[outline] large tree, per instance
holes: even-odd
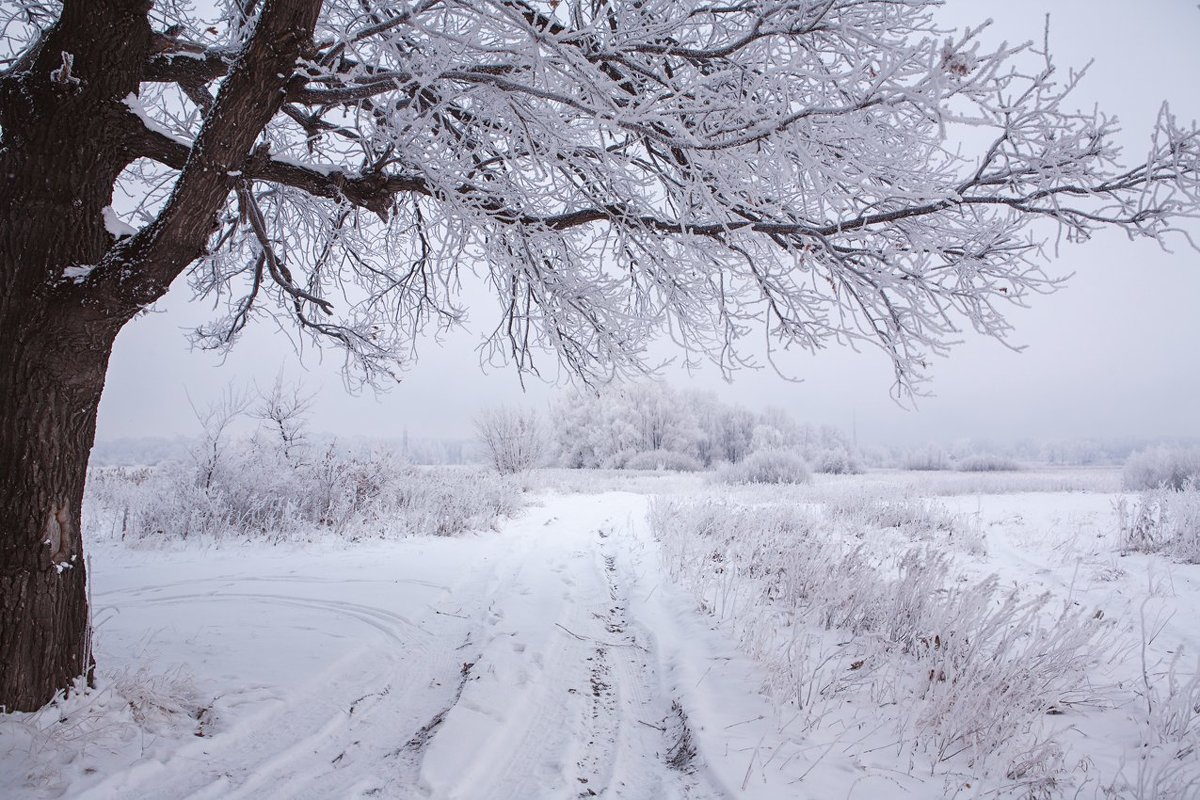
[[[458,322],[460,277],[480,275],[499,298],[492,344],[520,370],[535,369],[533,354],[549,350],[572,372],[598,379],[639,367],[646,343],[664,332],[729,369],[742,362],[737,343],[750,329],[764,329],[774,345],[819,348],[832,341],[874,344],[890,355],[901,390],[922,380],[927,354],[941,352],[963,326],[1004,338],[1003,307],[1055,286],[1041,262],[1044,237],[1084,238],[1101,225],[1156,239],[1196,208],[1198,141],[1163,111],[1142,164],[1118,166],[1110,119],[1068,106],[1075,75],[1060,77],[1038,48],[985,48],[976,30],[949,34],[936,29],[931,0],[225,0],[207,14],[176,0],[1,0],[0,28],[0,706],[36,709],[91,668],[79,507],[107,361],[117,332],[185,273],[197,292],[221,297],[228,312],[196,333],[202,346],[225,347],[258,315],[288,318],[304,334],[343,346],[353,373],[368,380],[397,373],[423,326]]]

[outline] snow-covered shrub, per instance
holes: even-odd
[[[1163,553],[1187,563],[1200,564],[1200,486],[1186,483],[1181,490],[1157,489],[1141,493],[1137,500],[1132,502],[1124,498],[1118,500],[1116,506],[1118,517],[1118,546],[1124,552]]]
[[[532,411],[502,406],[483,411],[475,420],[477,436],[490,456],[491,464],[502,474],[514,474],[528,471],[540,462],[544,449],[544,442],[537,414]]]
[[[1134,453],[1126,460],[1123,477],[1123,485],[1126,490],[1146,490],[1162,488],[1180,490],[1187,484],[1200,486],[1200,447],[1179,447],[1159,446],[1145,449]]]
[[[307,433],[291,392],[281,392],[278,383],[255,413],[264,423],[249,437],[233,438],[231,423],[249,404],[226,398],[213,410],[199,414],[205,431],[188,460],[164,464],[152,469],[103,468],[91,470],[85,494],[85,526],[91,535],[139,541],[238,538],[277,540],[327,535],[351,538],[406,535],[444,535],[490,526],[498,516],[511,514],[520,505],[520,487],[512,480],[488,470],[461,467],[421,468],[405,466],[391,450],[370,446],[347,448],[330,442],[318,447]]]
[[[1015,460],[1003,456],[979,454],[967,456],[959,460],[955,465],[955,469],[961,472],[996,472],[1017,471],[1022,468]]]
[[[605,456],[597,466],[603,469],[625,469],[628,461],[636,452],[629,449],[624,449]]]
[[[837,447],[819,451],[812,459],[812,466],[814,471],[819,473],[841,475],[861,474],[864,470],[854,455],[847,448]]]
[[[717,478],[720,482],[728,484],[797,484],[806,483],[811,480],[811,474],[807,464],[800,456],[790,451],[773,449],[756,451],[737,464],[724,465],[717,473]]]
[[[654,450],[634,453],[626,458],[621,466],[625,469],[634,470],[660,470],[688,472],[702,470],[703,466],[699,460],[687,454],[669,450]]]

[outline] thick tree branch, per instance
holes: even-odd
[[[222,49],[209,49],[199,53],[182,49],[157,53],[147,61],[143,75],[143,81],[150,82],[193,84],[206,84],[228,75],[238,55]]]
[[[267,0],[246,50],[235,63],[184,164],[174,192],[155,222],[134,236],[115,245],[99,266],[98,277],[122,313],[131,315],[163,294],[179,273],[204,253],[207,239],[216,226],[216,217],[260,132],[276,113],[283,100],[285,85],[305,44],[310,43],[321,7],[321,0]]]
[[[341,169],[329,169],[272,158],[267,147],[254,150],[232,177],[275,183],[302,190],[314,196],[337,201],[344,200],[386,219],[396,195],[403,193],[431,194],[429,187],[420,178],[382,174],[352,175]],[[184,169],[192,155],[192,147],[161,132],[147,128],[134,118],[130,147],[134,153],[177,170]]]

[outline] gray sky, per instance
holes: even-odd
[[[1200,435],[1200,255],[1177,240],[1174,254],[1163,253],[1148,241],[1132,242],[1108,232],[1085,245],[1065,246],[1050,271],[1076,274],[1065,290],[1009,314],[1017,329],[1011,341],[1027,348],[1018,354],[993,341],[971,337],[933,367],[932,397],[921,400],[916,410],[901,409],[890,399],[891,369],[880,353],[833,349],[814,356],[798,351],[779,363],[802,382],[789,382],[770,371],[741,372],[727,385],[711,367],[689,377],[677,369],[666,374],[673,383],[714,390],[725,400],[757,408],[776,404],[800,420],[857,428],[861,442],[908,442],[969,437],[997,439]],[[209,318],[211,302],[192,302],[187,287],[179,284],[155,312],[131,323],[118,339],[100,412],[98,437],[194,435],[197,427],[187,397],[203,405],[230,383],[269,385],[280,370],[316,393],[312,427],[340,435],[469,436],[472,416],[481,408],[503,402],[542,405],[557,389],[534,380],[523,395],[513,370],[479,369],[478,330],[454,333],[443,342],[423,341],[418,360],[403,382],[384,394],[347,395],[339,375],[340,353],[308,350],[298,357],[286,335],[264,324],[250,333],[223,364],[213,354],[189,351],[183,331]],[[1051,13],[1051,47],[1060,69],[1096,60],[1075,100],[1080,108],[1096,103],[1121,119],[1129,161],[1136,161],[1164,98],[1183,122],[1200,117],[1200,49],[1193,46],[1200,29],[1200,11],[1192,0],[1147,0],[1138,4],[1108,0],[949,0],[944,19],[956,26],[994,18],[988,41],[1041,39],[1045,13]],[[493,306],[484,303],[475,313],[484,326]]]

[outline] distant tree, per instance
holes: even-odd
[[[268,424],[280,454],[287,466],[299,466],[310,444],[307,427],[307,414],[312,405],[313,396],[305,392],[299,383],[287,384],[281,371],[269,389],[258,388],[258,401],[252,410],[252,415]]]
[[[549,412],[551,445],[555,461],[561,466],[574,469],[599,467],[602,456],[595,435],[597,428],[603,424],[598,418],[598,401],[594,394],[573,393],[555,398]]]
[[[690,400],[703,434],[699,444],[699,454],[703,462],[707,464],[718,462],[736,463],[751,452],[755,427],[759,424],[758,416],[745,408],[720,404],[707,395],[693,395]]]
[[[1130,455],[1123,468],[1123,488],[1130,490],[1164,489],[1176,491],[1200,488],[1200,447],[1158,445],[1140,450]]]
[[[625,446],[637,452],[670,451],[690,454],[694,449],[700,434],[689,397],[666,384],[658,382],[643,382],[620,387],[609,395],[616,405],[617,412],[626,422],[631,435]]]
[[[526,471],[538,465],[544,450],[542,432],[535,412],[503,406],[483,411],[475,420],[476,431],[480,441],[484,446],[494,467],[502,474],[514,474]]]
[[[1118,168],[1113,121],[1099,113],[1068,111],[1075,75],[1059,81],[1048,59],[1019,48],[987,49],[974,31],[948,35],[933,22],[934,0],[752,0],[735,4],[692,0],[216,0],[217,16],[203,19],[177,0],[3,0],[0,4],[0,615],[0,706],[35,709],[90,668],[79,506],[109,354],[118,331],[186,273],[196,292],[223,300],[224,316],[195,333],[201,347],[226,348],[252,319],[276,314],[308,336],[344,347],[353,375],[367,380],[396,373],[426,324],[451,325],[463,318],[456,292],[467,270],[490,282],[499,302],[492,351],[531,371],[538,346],[548,346],[570,371],[594,379],[640,369],[648,342],[663,331],[729,370],[743,362],[737,342],[757,325],[776,346],[816,349],[832,341],[874,344],[889,356],[902,391],[921,379],[929,353],[942,353],[963,324],[1002,339],[1009,329],[1001,308],[1057,286],[1039,261],[1046,220],[1071,240],[1106,226],[1157,239],[1196,207],[1198,139],[1163,110],[1143,163]],[[959,147],[958,125],[970,125],[979,151]],[[114,212],[115,192],[136,197],[132,214]]]

